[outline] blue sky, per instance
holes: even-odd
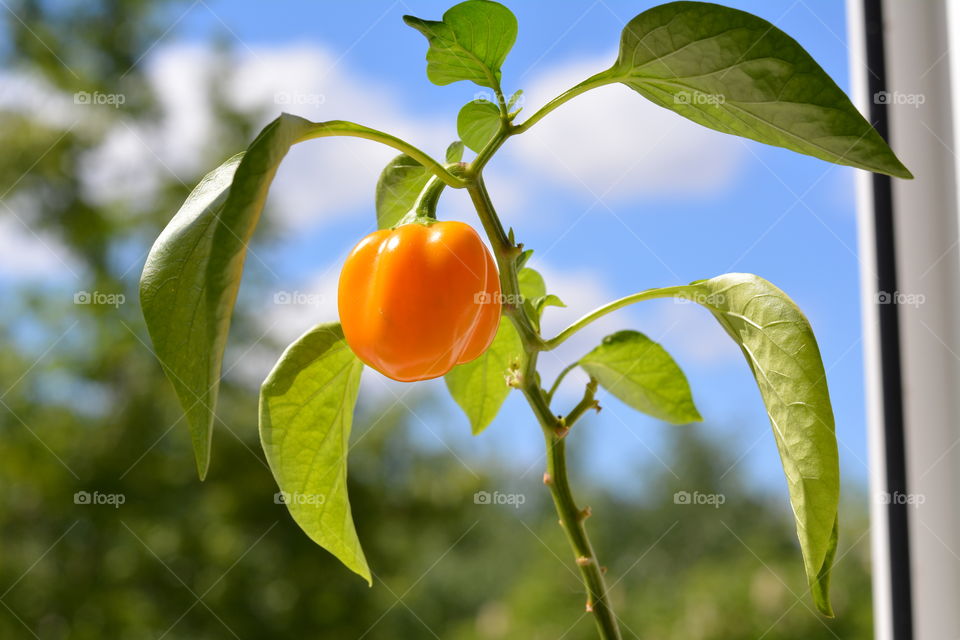
[[[540,137],[507,149],[490,164],[490,186],[504,220],[536,254],[531,266],[541,268],[572,308],[555,312],[548,326],[556,329],[590,309],[585,305],[651,287],[681,283],[737,270],[764,276],[791,295],[809,317],[819,339],[834,403],[844,481],[862,484],[867,479],[857,247],[853,189],[854,170],[710,131],[694,132],[678,115],[653,113],[640,96],[616,87],[608,95],[623,107],[611,113],[570,102],[530,132]],[[408,2],[319,3],[272,2],[270,12],[255,3],[213,2],[174,12],[179,25],[159,43],[150,58],[177,46],[204,46],[213,39],[224,41],[240,56],[270,69],[275,51],[323,51],[320,77],[312,78],[323,93],[323,104],[273,105],[318,120],[344,118],[384,128],[393,122],[428,137],[410,140],[438,156],[455,131],[456,111],[480,89],[463,82],[443,87],[432,85],[425,77],[425,39],[400,21],[404,13],[438,19],[448,3]],[[738,351],[703,309],[660,301],[616,314],[603,329],[635,328],[662,342],[686,370],[705,421],[705,427],[731,440],[744,468],[780,491],[785,489],[772,436],[756,387]],[[279,175],[277,186],[297,193],[270,206],[296,210],[281,243],[263,251],[280,289],[308,291],[330,298],[332,279],[345,252],[373,226],[373,182],[355,187],[369,194],[325,203],[326,165],[305,166],[308,151],[290,154],[301,169]],[[623,23],[655,2],[610,0],[606,2],[513,2],[521,32],[503,70],[505,91],[535,88],[582,66],[597,72],[612,60]],[[539,477],[540,436],[520,398],[512,398],[488,433],[470,439],[466,422],[449,402],[422,411],[421,437],[428,446],[448,447],[468,464],[473,457],[497,451]],[[633,412],[607,396],[604,412],[583,425],[576,447],[586,449],[588,469],[600,477],[619,482],[641,462],[658,460],[667,426]],[[834,0],[724,2],[767,18],[799,41],[843,88],[849,88],[844,5]],[[604,176],[604,157],[667,172],[653,181],[626,170],[622,182]],[[335,141],[324,160],[335,162],[372,143]],[[545,369],[555,371],[592,345],[578,342],[559,359],[544,356]],[[365,390],[403,398],[408,389],[365,379]],[[471,220],[459,193],[443,198],[455,217]],[[325,318],[307,311],[290,321],[302,331]],[[351,90],[327,95],[324,83],[330,73]],[[574,403],[579,389],[572,381],[562,403]],[[543,102],[530,94],[526,114]],[[576,135],[576,143],[566,144],[556,136]],[[563,127],[548,125],[555,115]]]

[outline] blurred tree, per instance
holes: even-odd
[[[49,104],[0,108],[0,222],[28,237],[40,237],[63,262],[61,275],[37,280],[0,274],[0,461],[0,638],[332,638],[593,639],[592,621],[575,615],[583,598],[538,479],[488,464],[478,478],[452,457],[420,450],[409,432],[409,413],[393,407],[362,406],[355,430],[350,489],[359,532],[376,575],[372,590],[309,541],[274,500],[275,486],[258,447],[255,393],[232,371],[222,391],[213,465],[207,483],[198,483],[180,410],[150,351],[136,300],[136,282],[146,249],[200,176],[165,173],[151,202],[105,201],[90,194],[81,177],[113,125],[153,124],[162,114],[143,73],[142,61],[187,3],[111,0],[65,4],[23,0],[6,4],[0,53],[11,92],[42,86],[49,101],[83,91],[125,95],[124,107],[74,121],[48,116]],[[627,637],[694,639],[870,637],[868,546],[858,534],[866,529],[863,513],[850,517],[835,580],[837,621],[823,621],[810,611],[795,538],[781,500],[769,504],[764,492],[748,486],[700,428],[670,430],[675,442],[670,469],[637,469],[636,490],[611,493],[595,486],[591,502],[601,516],[589,522],[610,572]],[[219,131],[198,167],[214,165],[249,141],[255,123],[232,109],[214,84],[210,86]],[[238,354],[263,339],[253,306],[241,304],[233,322]],[[513,487],[527,499],[521,507],[475,504],[474,493]],[[674,504],[677,490],[726,496],[722,506]],[[80,290],[125,295],[117,306],[72,304]],[[76,504],[76,492],[121,496],[124,504]],[[251,288],[263,287],[263,272],[250,260]],[[590,437],[588,423],[570,437]],[[270,243],[269,227],[258,242]]]

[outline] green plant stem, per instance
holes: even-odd
[[[500,274],[502,292],[507,300],[520,300],[521,296],[516,266],[516,262],[522,250],[510,241],[496,213],[482,177],[478,175],[472,178],[467,188],[469,194],[493,248]],[[543,342],[530,319],[520,304],[511,303],[504,305],[504,311],[516,325],[526,352],[530,353],[543,348]]]
[[[599,412],[599,404],[595,399],[595,395],[598,385],[598,381],[591,377],[586,387],[585,392],[581,400],[570,412],[564,419],[563,423],[568,427],[573,425],[590,409],[597,409]]]
[[[505,305],[505,313],[519,332],[526,356],[520,387],[541,426],[545,438],[547,465],[544,480],[551,493],[560,522],[571,546],[587,595],[586,610],[592,612],[601,640],[621,640],[616,617],[609,603],[603,572],[591,544],[584,525],[590,509],[578,509],[572,493],[567,472],[564,436],[582,414],[595,404],[593,396],[597,386],[593,380],[588,386],[583,399],[565,419],[555,415],[550,408],[548,396],[540,385],[537,369],[538,354],[545,348],[545,344],[522,305]],[[521,250],[510,241],[496,213],[481,176],[477,174],[470,178],[467,188],[493,249],[500,271],[501,287],[504,294],[514,299],[519,299],[517,260]]]
[[[565,444],[565,438],[549,428],[543,428],[547,453],[547,471],[544,479],[550,490],[561,525],[575,554],[575,559],[587,592],[586,610],[592,612],[600,637],[604,640],[620,640],[621,637],[616,616],[609,603],[603,570],[592,547],[584,525],[585,520],[590,514],[589,509],[578,509],[570,487],[567,472]]]
[[[338,136],[353,137],[375,141],[398,150],[414,159],[447,185],[454,188],[463,188],[467,186],[466,180],[453,174],[428,154],[407,142],[390,134],[350,122],[344,121],[330,121],[319,124],[304,140],[325,137]]]
[[[550,101],[521,124],[511,128],[511,135],[523,133],[555,109],[575,97],[594,88],[619,81],[608,70],[599,73],[574,86]]]
[[[598,308],[579,319],[563,330],[553,338],[544,341],[544,350],[552,350],[561,344],[577,332],[597,319],[612,312],[635,303],[647,300],[677,296],[681,297],[687,287],[682,285],[649,290],[618,299]]]
[[[511,135],[508,122],[502,121],[501,128],[498,132],[481,150],[470,164],[469,164],[465,174],[468,179],[476,178],[494,154]]]

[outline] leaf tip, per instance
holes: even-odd
[[[425,35],[427,35],[429,21],[410,15],[405,15],[401,18],[405,24],[419,31]]]
[[[813,590],[813,596],[815,607],[820,614],[827,618],[835,618],[835,614],[832,607],[826,588],[822,585],[818,583]]]
[[[810,589],[813,600],[818,612],[828,618],[833,618],[834,614],[829,595],[831,572],[837,547],[839,523],[835,517],[827,551],[820,568],[815,577],[810,574]]]
[[[448,163],[456,163],[462,161],[464,152],[464,142],[461,140],[456,140],[448,146],[445,155],[445,157]]]
[[[471,432],[473,436],[477,436],[481,434],[485,430],[489,423],[488,421],[477,421],[471,420]]]
[[[910,180],[914,179],[914,175],[903,163],[900,159],[889,146],[887,146],[885,155],[889,156],[889,161],[884,163],[885,166],[878,171],[880,172],[898,178]]]
[[[903,165],[901,163],[898,168],[892,175],[895,177],[908,180],[912,180],[916,177]]]
[[[907,168],[891,149],[887,146],[883,155],[883,161],[860,168],[866,168],[872,172],[907,180],[913,180],[914,176],[911,171]]]
[[[368,587],[372,588],[373,584],[372,573],[362,549],[358,547],[356,554],[350,562],[345,558],[341,558],[339,554],[334,554],[337,558],[341,560],[347,568],[365,581]]]
[[[201,482],[205,481],[209,470],[210,462],[210,455],[208,450],[205,455],[200,452],[195,453],[198,477]]]

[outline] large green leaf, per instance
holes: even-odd
[[[600,345],[579,360],[580,366],[603,387],[616,397],[633,408],[657,418],[673,424],[684,424],[703,420],[694,404],[688,382],[681,369],[663,347],[640,332],[625,330],[606,337]]]
[[[468,80],[485,87],[498,88],[501,75],[501,68],[516,39],[518,27],[516,18],[511,11],[501,4],[487,0],[467,0],[445,11],[442,21],[425,20],[411,16],[404,16],[405,23],[423,33],[430,45],[426,56],[428,79],[438,85],[444,85],[463,80]]]
[[[664,291],[696,302],[709,309],[742,350],[754,374],[767,410],[787,480],[806,571],[816,606],[826,615],[832,615],[828,594],[830,571],[837,544],[836,528],[839,497],[839,463],[834,421],[825,373],[816,339],[807,319],[787,295],[766,280],[750,274],[729,274]]]
[[[347,458],[353,413],[363,366],[346,344],[339,323],[316,326],[288,347],[262,386],[260,400],[260,437],[267,459],[292,517],[311,539],[334,555],[350,569],[371,582],[371,574],[356,534],[347,493]]]
[[[219,297],[231,295],[230,291],[208,292],[207,270],[212,261],[218,218],[222,213],[229,195],[230,185],[244,156],[238,154],[204,177],[156,241],[147,259],[140,283],[141,306],[156,354],[185,411],[200,477],[204,479],[209,465],[211,436],[225,336],[229,327],[229,313],[225,319],[218,315]],[[226,256],[217,255],[218,268],[223,268]]]
[[[155,351],[185,410],[191,433],[199,474],[203,479],[209,466],[211,436],[223,354],[248,243],[258,220],[270,182],[280,161],[292,144],[306,135],[314,124],[299,118],[281,117],[266,127],[244,154],[232,158],[204,178],[158,238],[148,256],[140,282],[141,305]]]
[[[619,56],[613,67],[597,77],[622,82],[657,104],[712,129],[779,146],[832,162],[904,178],[912,177],[876,131],[858,112],[841,89],[796,41],[769,22],[746,12],[718,5],[699,2],[672,2],[645,11],[629,22],[623,30]]]
[[[484,100],[474,100],[462,107],[457,117],[457,131],[464,144],[472,150],[478,153],[492,139],[499,129],[500,125],[500,111],[494,103]]]
[[[339,121],[316,123],[284,113],[266,126],[243,154],[234,157],[206,176],[194,190],[155,242],[147,258],[140,282],[140,300],[146,323],[155,351],[186,412],[200,477],[205,477],[210,462],[210,445],[224,349],[248,247],[278,165],[293,144],[309,138],[336,135],[369,136],[374,130],[351,123]]]
[[[496,337],[490,346],[481,356],[470,362],[456,366],[445,377],[446,385],[451,395],[467,416],[474,434],[479,434],[493,421],[511,389],[507,379],[518,372],[522,367],[524,355],[521,340],[511,321],[502,317]]]

